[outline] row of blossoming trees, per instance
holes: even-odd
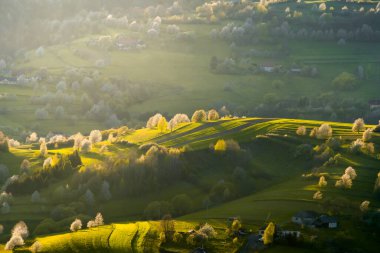
[[[164,132],[168,130],[172,131],[176,126],[182,123],[195,122],[212,121],[220,119],[220,116],[218,112],[214,109],[212,109],[206,112],[206,111],[202,109],[200,110],[196,110],[193,114],[190,121],[190,118],[185,114],[176,114],[173,118],[169,120],[169,123],[167,120],[162,114],[158,113],[151,117],[149,119],[146,124],[146,127],[152,129],[157,127],[157,128],[160,132]]]

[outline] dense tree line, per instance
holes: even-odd
[[[31,175],[25,174],[18,176],[15,180],[11,180],[5,183],[5,190],[14,194],[23,194],[30,193],[36,190],[46,187],[55,181],[61,180],[73,174],[73,172],[77,170],[78,166],[82,165],[81,159],[78,152],[76,150],[73,154],[69,155],[60,155],[56,158],[56,163],[53,165],[46,165],[43,169],[36,171]]]

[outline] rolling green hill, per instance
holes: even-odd
[[[242,118],[238,119],[225,119],[207,122],[182,124],[172,132],[161,133],[157,130],[139,129],[118,137],[120,141],[128,141],[128,146],[106,141],[96,145],[91,152],[81,154],[84,164],[89,165],[100,162],[121,152],[128,152],[133,147],[154,142],[167,147],[187,147],[185,152],[200,170],[196,173],[199,183],[179,182],[157,192],[144,194],[144,198],[132,197],[111,200],[97,207],[109,221],[140,220],[142,212],[148,203],[155,200],[169,200],[178,193],[187,193],[192,195],[196,212],[177,218],[185,222],[197,222],[208,221],[217,224],[224,224],[225,219],[230,216],[239,216],[248,225],[256,228],[268,219],[281,223],[287,223],[292,215],[299,210],[313,210],[324,212],[320,200],[313,200],[313,195],[317,190],[321,190],[325,199],[349,199],[357,208],[363,200],[370,200],[373,207],[379,206],[380,202],[373,197],[373,186],[380,163],[375,155],[354,155],[347,149],[352,141],[361,137],[361,133],[352,133],[352,124],[328,122],[333,129],[333,136],[344,139],[337,153],[341,155],[337,164],[321,168],[318,173],[326,176],[328,184],[324,189],[318,186],[318,177],[302,177],[303,174],[309,174],[313,166],[311,162],[301,158],[294,158],[296,147],[303,144],[319,145],[325,141],[307,136],[298,136],[295,132],[299,126],[306,126],[308,132],[325,122],[308,120],[251,118]],[[230,177],[231,170],[227,157],[207,154],[210,145],[220,139],[233,139],[239,142],[241,147],[250,151],[253,157],[248,168],[254,179],[254,191],[243,193],[244,197],[221,204],[213,205],[206,210],[202,202],[208,190],[198,186],[209,184]],[[137,223],[133,225],[114,225],[101,228],[102,234],[97,234],[96,230],[39,238],[50,249],[63,248],[67,247],[90,250],[94,243],[99,243],[100,247],[108,247],[106,237],[111,234],[108,241],[116,253],[118,248],[140,247],[142,240],[134,238],[132,242],[125,239],[119,247],[116,242],[121,242],[117,237],[127,233],[136,234],[143,237],[147,232],[147,223]],[[54,205],[53,200],[43,204],[29,204],[29,196],[15,196],[12,206],[12,213],[2,216],[0,222],[10,225],[22,219],[33,225],[48,215]],[[11,150],[10,154],[0,154],[4,162],[12,169],[13,173],[17,172],[17,164],[24,158],[31,159],[34,170],[39,170],[43,160],[37,157],[38,146],[30,145]],[[336,181],[348,166],[353,166],[358,174],[351,189],[339,189],[334,186]],[[41,191],[41,195],[48,198],[57,186],[66,183],[62,180]],[[49,150],[49,156],[59,153],[71,153],[73,148],[58,148]],[[379,134],[374,134],[371,140],[377,149],[379,142]],[[108,145],[108,152],[99,154],[101,145]],[[58,247],[55,242],[58,237],[64,245]],[[86,233],[85,238],[80,237],[81,233]],[[24,205],[30,206],[26,212]],[[121,206],[128,206],[127,210]],[[78,239],[85,240],[79,243]]]

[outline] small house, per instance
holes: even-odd
[[[197,248],[193,250],[192,249],[191,253],[206,253],[205,249],[201,248]]]
[[[263,64],[262,66],[261,64],[261,69],[262,71],[267,73],[271,73],[275,72],[275,66],[271,64]]]
[[[301,211],[297,213],[291,218],[292,222],[300,225],[311,226],[313,226],[313,224],[319,216],[317,212],[311,211]]]
[[[337,228],[338,224],[337,219],[334,217],[326,215],[321,215],[314,223],[315,227],[320,227],[333,228]]]

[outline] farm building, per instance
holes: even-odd
[[[316,227],[322,227],[333,228],[337,228],[338,224],[337,223],[337,219],[334,217],[326,215],[322,215],[312,224]]]
[[[292,217],[292,222],[297,224],[315,228],[315,227],[322,228],[320,227],[333,228],[337,228],[338,224],[337,219],[334,217],[326,215],[321,215],[316,212],[312,211],[301,211],[297,213]]]
[[[13,77],[0,77],[0,84],[15,84],[17,83],[17,79]]]
[[[116,48],[120,50],[126,51],[136,49],[141,49],[146,47],[144,41],[130,38],[127,37],[122,35],[120,35],[115,38],[115,42],[114,43]]]
[[[285,230],[281,229],[281,227],[280,226],[276,224],[275,227],[275,238],[283,238],[289,236],[293,236],[297,238],[299,238],[301,234],[301,232],[299,231]],[[258,231],[258,235],[263,236],[266,228],[266,226],[262,226]]]
[[[376,99],[378,100],[372,100],[368,101],[368,102],[370,109],[370,110],[374,110],[380,108],[380,99]]]

